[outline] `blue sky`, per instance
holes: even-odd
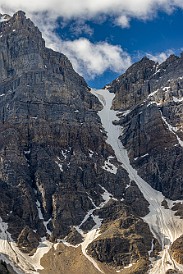
[[[144,20],[132,19],[128,28],[122,28],[113,24],[112,20],[108,20],[104,22],[95,22],[87,21],[86,23],[89,28],[89,33],[82,33],[82,36],[88,39],[93,43],[102,41],[106,41],[111,44],[120,45],[131,57],[133,62],[140,60],[145,54],[152,54],[153,56],[157,56],[163,52],[167,56],[172,53],[179,55],[182,50],[183,52],[183,10],[179,8],[170,14],[163,12],[159,12],[153,20]],[[90,86],[98,88],[102,87],[120,75],[120,72],[115,72],[108,69],[102,74],[97,76],[93,79],[86,77]],[[73,26],[76,22],[73,20],[63,27],[62,24],[62,19],[59,19],[59,28],[56,30],[59,36],[63,39],[74,40],[81,36],[81,34],[75,33]]]
[[[156,61],[162,62],[172,53],[179,55],[183,47],[183,37],[182,33],[183,21],[183,0],[99,0],[39,0],[26,1],[20,0],[0,0],[0,12],[12,14],[18,10],[24,10],[29,18],[30,17],[41,30],[47,46],[64,53],[71,61],[76,71],[83,75],[87,82],[92,87],[99,88],[110,82],[125,71],[131,64],[139,60],[145,55]]]

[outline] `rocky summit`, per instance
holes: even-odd
[[[0,197],[0,270],[2,274],[7,273],[81,274],[114,273],[130,274],[161,273],[151,269],[156,268],[162,253],[172,243],[166,233],[167,225],[165,215],[170,216],[175,225],[174,230],[178,227],[171,240],[180,237],[183,232],[181,225],[183,190],[182,176],[183,164],[183,113],[182,109],[183,95],[183,57],[170,56],[167,61],[159,65],[146,58],[133,65],[121,76],[105,88],[102,95],[91,90],[83,78],[75,72],[67,57],[46,47],[41,33],[31,20],[27,19],[24,12],[20,11],[11,16],[0,14]],[[171,255],[181,265],[181,237],[172,247],[165,270],[174,271]],[[102,111],[117,115],[110,125],[123,130],[120,135],[110,139],[111,132],[105,125],[105,116]],[[117,153],[118,148],[120,153],[126,149],[127,162],[123,161],[123,157]],[[113,101],[107,110],[110,94],[114,94]],[[159,198],[154,204],[151,200],[155,200],[156,193]],[[154,216],[159,220],[153,224]],[[118,139],[120,144],[116,149]],[[170,233],[172,228],[170,223]]]

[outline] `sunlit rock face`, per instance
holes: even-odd
[[[180,263],[178,264],[183,264],[183,235],[180,237],[175,241],[174,242],[171,247],[170,251],[172,254],[172,255],[176,262]]]

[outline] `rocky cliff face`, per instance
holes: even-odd
[[[29,225],[33,229],[38,229],[40,237],[46,234],[45,227],[40,220],[40,215],[46,221],[50,220],[49,227],[56,237],[63,237],[68,231],[69,226],[80,222],[92,205],[86,193],[86,188],[90,192],[91,184],[93,193],[96,187],[98,193],[103,192],[96,183],[98,168],[112,152],[105,144],[99,121],[95,111],[101,108],[95,97],[91,95],[85,82],[73,69],[68,59],[63,55],[46,48],[40,32],[30,20],[26,18],[23,12],[18,12],[9,21],[1,23],[0,29],[1,35],[0,46],[1,82],[0,89],[1,153],[1,189],[3,194],[1,200],[1,215],[5,221],[13,222],[12,232],[17,237],[24,226]],[[15,233],[15,218],[18,226]],[[63,227],[59,227],[60,222],[64,223]],[[106,172],[108,178],[110,173]],[[3,206],[6,200],[6,207]]]
[[[91,94],[84,79],[74,71],[70,62],[65,55],[46,48],[40,32],[28,18],[21,11],[6,20],[0,23],[0,183],[0,216],[4,223],[8,223],[8,232],[21,250],[32,255],[44,237],[53,242],[63,238],[74,245],[83,241],[83,232],[87,232],[97,225],[98,218],[103,219],[103,236],[90,245],[89,252],[96,259],[114,266],[123,267],[131,262],[128,252],[133,249],[133,264],[142,258],[145,262],[145,269],[147,269],[148,261],[148,252],[151,248],[152,234],[141,218],[148,213],[148,203],[144,198],[136,184],[130,181],[127,173],[119,164],[112,149],[106,142],[106,136],[97,113],[102,107],[96,97]],[[120,259],[115,258],[114,250],[120,250]],[[102,249],[108,245],[108,254],[102,254]],[[172,142],[176,143],[176,138],[171,133]],[[97,255],[100,248],[101,256]],[[122,246],[125,241],[126,248]],[[178,145],[175,149],[179,149]]]
[[[122,144],[127,148],[131,162],[138,171],[141,176],[154,188],[162,192],[165,196],[174,200],[183,199],[183,193],[182,175],[183,165],[183,103],[183,55],[179,57],[171,55],[165,62],[159,65],[145,57],[139,62],[133,65],[121,76],[112,82],[108,87],[111,92],[115,92],[116,96],[113,102],[113,109],[119,110],[120,124],[123,128],[123,134],[121,137]]]

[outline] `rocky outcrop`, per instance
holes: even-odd
[[[149,263],[149,255],[153,257],[157,255],[158,251],[160,251],[160,247],[157,241],[153,237],[149,229],[148,225],[138,218],[133,215],[129,215],[121,211],[121,216],[118,220],[104,223],[101,228],[101,236],[100,236],[88,246],[88,253],[96,259],[101,262],[105,262],[111,266],[119,269],[123,269],[131,264],[134,266],[131,269],[131,273],[136,273],[135,268],[141,264],[141,273],[146,273]],[[152,244],[152,241],[154,241],[154,249],[150,252]]]
[[[34,252],[37,248],[39,244],[40,239],[36,233],[31,229],[27,226],[21,231],[21,232],[17,240],[17,243],[20,250],[24,252],[29,253]]]
[[[179,57],[171,55],[165,62],[159,65],[145,57],[139,62],[133,65],[121,76],[112,82],[108,87],[111,92],[115,92],[115,98],[113,102],[113,108],[119,111],[120,124],[123,129],[123,134],[120,138],[122,143],[127,149],[132,164],[138,171],[141,176],[154,188],[162,192],[165,196],[174,200],[183,199],[182,179],[183,135],[183,80],[182,76],[183,72],[183,55]]]
[[[175,201],[171,209],[174,211],[175,211],[175,215],[177,216],[181,216],[179,217],[183,219],[183,202],[178,202],[176,203]]]
[[[7,264],[3,261],[0,261],[0,273],[3,274],[16,274],[16,273],[11,266]]]
[[[180,237],[171,245],[170,252],[175,261],[180,264],[183,264],[183,235]]]

